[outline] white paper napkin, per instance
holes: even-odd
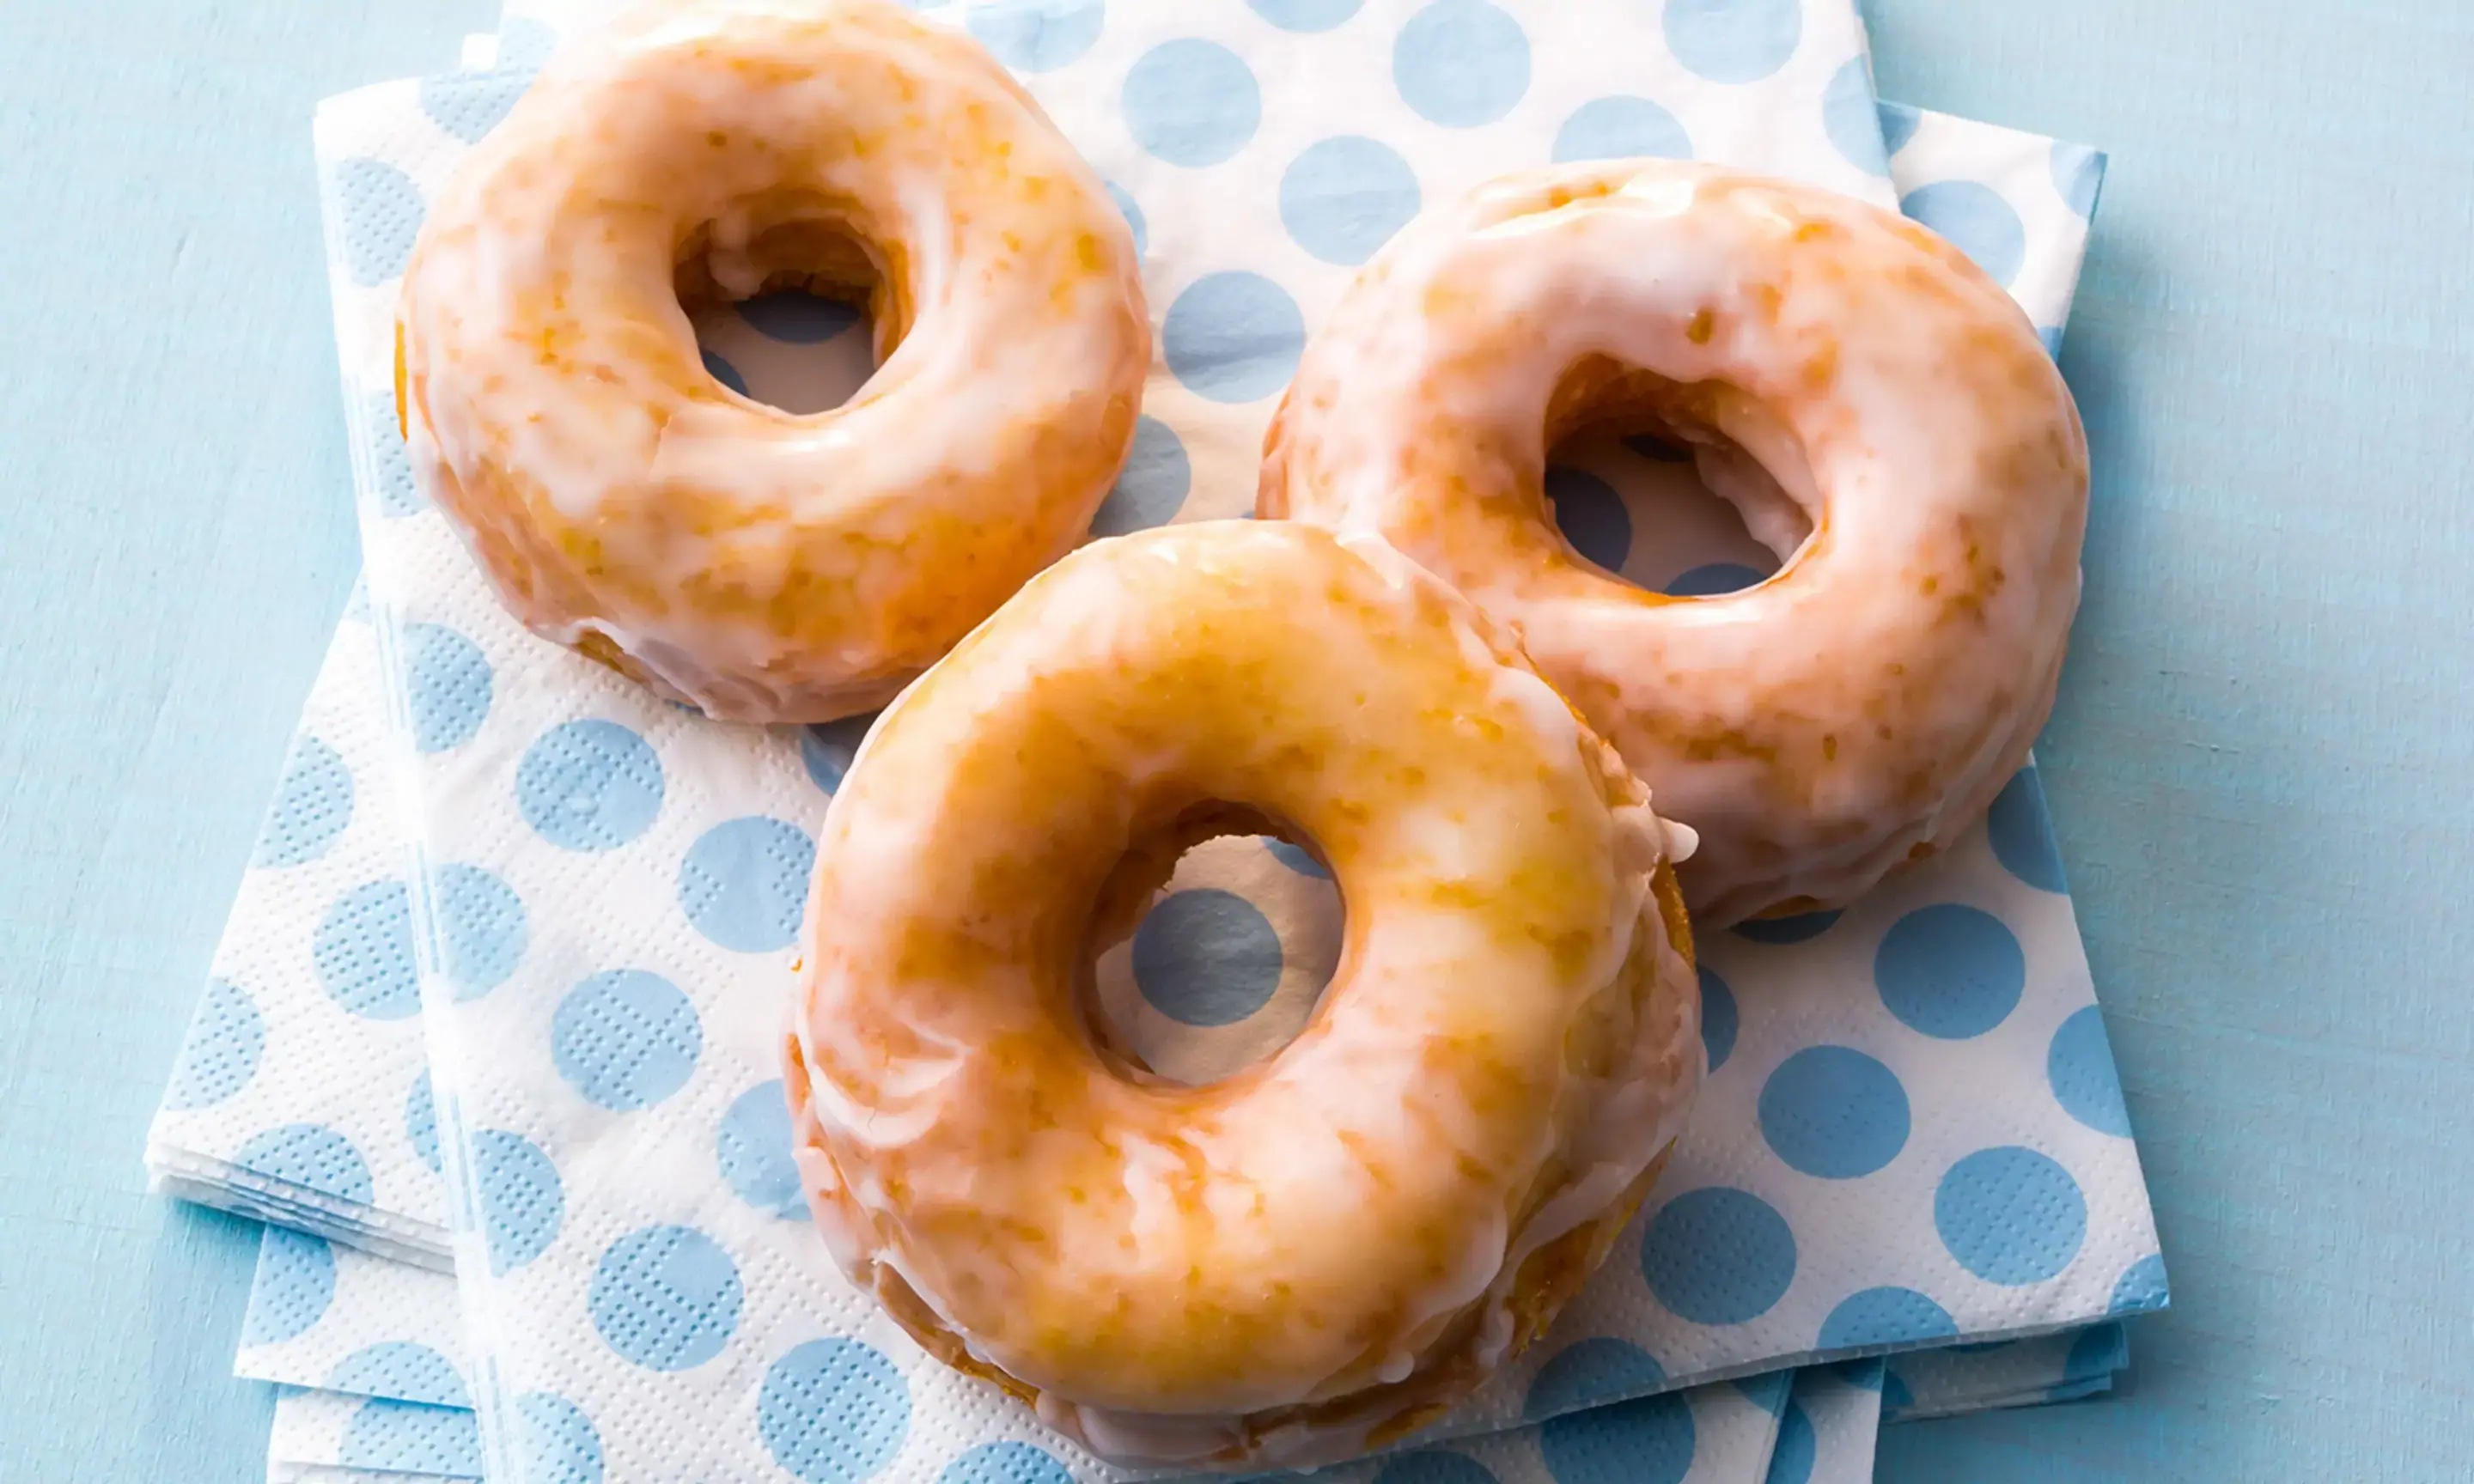
[[[163,1101],[151,1126],[145,1158],[157,1185],[180,1196],[444,1269],[447,1237],[412,941],[411,896],[376,637],[357,591],[317,677]]]

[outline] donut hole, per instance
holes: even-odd
[[[676,256],[672,285],[696,337],[707,372],[716,383],[752,401],[803,417],[828,411],[854,398],[902,337],[904,311],[875,249],[821,205],[794,203],[761,203],[734,212],[728,223],[707,222],[691,230]],[[752,228],[748,223],[778,214],[780,218]]]
[[[1567,372],[1550,403],[1543,494],[1557,528],[1574,554],[1629,585],[1674,597],[1710,598],[1755,586],[1791,561],[1810,538],[1813,525],[1805,504],[1789,488],[1809,490],[1810,475],[1793,440],[1757,402],[1724,384],[1679,382],[1595,357]],[[1752,436],[1762,451],[1758,454],[1729,429]]]
[[[1246,807],[1212,803],[1136,842],[1102,889],[1081,965],[1081,1010],[1086,1029],[1103,1059],[1130,1079],[1194,1087],[1221,1080],[1279,1052],[1308,1025],[1339,965],[1346,922],[1341,896],[1319,850],[1301,831]]]

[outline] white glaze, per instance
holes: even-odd
[[[1701,1072],[1697,993],[1660,821],[1619,761],[1463,598],[1377,542],[1361,552],[1303,525],[1222,521],[1168,528],[1085,547],[1035,580],[885,711],[849,771],[822,828],[789,1070],[800,1167],[836,1258],[933,1350],[1034,1393],[1043,1419],[1120,1461],[1218,1468],[1298,1467],[1349,1455],[1428,1420],[1535,1333],[1596,1263],[1675,1137]],[[1272,1058],[1209,1086],[1185,1089],[1117,1068],[1088,1041],[1076,996],[1094,905],[1121,861],[1215,800],[1290,823],[1329,860],[1348,911],[1342,964],[1307,1029]]]
[[[1714,926],[1763,911],[1838,906],[1972,824],[2019,765],[2049,709],[2076,597],[2088,479],[2083,433],[2067,389],[2016,303],[1946,242],[1897,217],[1820,190],[1690,164],[1629,160],[1507,177],[1416,220],[1375,256],[1311,343],[1270,436],[1258,512],[1382,537],[1516,629],[1526,652],[1703,843],[1681,875],[1698,920]],[[1671,599],[1627,586],[1580,558],[1556,533],[1542,494],[1550,419],[1574,420],[1575,367],[1612,365],[1665,378],[1613,395],[1651,398],[1669,432],[1735,443],[1703,447],[1703,474],[1786,563],[1763,585],[1719,598]],[[1587,411],[1602,421],[1624,410],[1604,396]]]
[[[823,720],[879,706],[1033,573],[1079,540],[1128,447],[1151,341],[1130,233],[1095,177],[1028,97],[977,44],[881,0],[665,0],[584,32],[479,147],[433,205],[405,276],[401,313],[405,407],[417,469],[519,618],[716,716],[758,721]],[[738,397],[708,376],[673,284],[673,267],[707,227],[702,263],[726,297],[744,297],[777,275],[864,278],[857,263],[818,264],[765,231],[793,224],[832,229],[870,256],[883,366],[844,407],[799,417]]]

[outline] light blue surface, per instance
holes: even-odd
[[[2134,1380],[2117,1400],[1890,1429],[1884,1479],[2458,1479],[2474,1470],[2474,1291],[2467,1257],[2474,1196],[2474,997],[2461,965],[2474,921],[2457,878],[2474,842],[2469,773],[2468,425],[2474,425],[2473,9],[2451,0],[1869,1],[1884,94],[2096,144],[2113,152],[2087,275],[2063,358],[2089,420],[2098,480],[2085,612],[2041,762],[2174,1272],[2174,1311],[2134,1325]],[[223,1481],[262,1478],[264,1394],[227,1376],[254,1250],[253,1229],[143,1198],[137,1150],[312,671],[355,567],[305,130],[311,101],[341,86],[435,65],[496,9],[477,0],[366,3],[28,0],[0,14],[0,1480]]]

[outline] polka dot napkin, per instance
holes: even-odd
[[[1103,1472],[987,1393],[930,1365],[819,1267],[782,1170],[770,1022],[728,991],[780,972],[809,863],[806,829],[847,759],[850,730],[772,735],[683,717],[513,630],[404,481],[382,402],[387,305],[424,198],[521,86],[514,73],[352,94],[321,111],[331,258],[376,617],[423,870],[408,890],[449,1170],[460,1194],[464,1290],[484,1452],[499,1479],[691,1472],[781,1476],[936,1477],[971,1458],[1051,1459],[1091,1477]],[[1620,1257],[1559,1332],[1454,1426],[1485,1428],[1811,1354],[2046,1329],[2096,1317],[2154,1243],[2086,978],[2030,775],[1979,843],[1836,922],[1802,922],[1710,945],[1711,1106]],[[1317,227],[1316,190],[1285,185],[1360,92],[1365,134],[1406,163],[1420,199],[1504,165],[1590,150],[1593,132],[1674,117],[1693,153],[1811,177],[1887,202],[1884,144],[1868,109],[1853,12],[1827,6],[1506,7],[1443,2],[1317,11],[1325,30],[1289,31],[1310,8],[1007,7],[966,16],[1020,67],[1139,217],[1164,329],[1147,438],[1111,511],[1120,527],[1233,513],[1251,485],[1250,450],[1301,332],[1346,278],[1348,236]],[[1217,1031],[1277,1010],[1308,908],[1250,898],[1240,875],[1175,885],[1231,898],[1269,924],[1275,951],[1233,905],[1161,905],[1151,949],[1129,945],[1124,981],[1169,1033]],[[1662,449],[1589,450],[1558,495],[1567,528],[1623,547],[1626,573],[1714,584],[1732,576],[1635,513],[1655,508]],[[2039,194],[1985,186],[2016,226],[2011,280],[2042,323],[2059,325],[2084,228],[2057,153]],[[1449,64],[1428,88],[1421,29],[1502,22],[1525,36],[1521,86]],[[2006,244],[2001,213],[1911,191],[1907,204],[1981,254]],[[1701,51],[1704,31],[1767,30],[1766,72]],[[1527,1477],[1545,1464],[1579,1420],[1520,1430]],[[1178,960],[1235,968],[1236,988],[1176,990]],[[1568,53],[1613,60],[1611,81],[1541,77]],[[1380,203],[1388,192],[1344,171],[1330,195]],[[1180,87],[1136,84],[1168,52]],[[1215,84],[1191,41],[1238,60]],[[1201,119],[1145,123],[1146,97]],[[1257,848],[1249,871],[1292,870]]]
[[[189,1031],[148,1137],[147,1161],[158,1185],[185,1197],[445,1270],[449,1239],[412,941],[411,891],[396,801],[376,637],[357,591],[312,689]]]

